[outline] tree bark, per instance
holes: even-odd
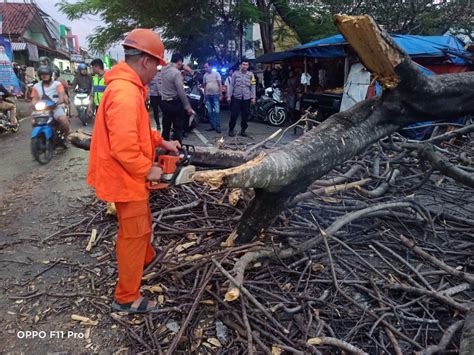
[[[200,172],[196,174],[195,180],[210,184],[214,187],[234,187],[255,188],[256,196],[242,217],[236,231],[236,243],[248,242],[268,227],[296,194],[303,192],[315,180],[322,177],[336,166],[353,157],[371,144],[413,122],[461,117],[465,115],[474,113],[474,73],[453,74],[428,77],[419,72],[410,59],[370,17],[366,16],[353,17],[336,15],[336,24],[356,51],[364,64],[380,81],[385,88],[383,95],[360,102],[349,110],[335,114],[320,125],[284,147],[254,159],[241,166],[225,170]]]
[[[270,53],[274,52],[273,33],[273,22],[271,18],[271,8],[265,0],[257,0],[256,3],[257,6],[263,15],[263,17],[259,24],[261,34],[262,44],[264,54]]]

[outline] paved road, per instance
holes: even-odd
[[[31,121],[27,118],[22,120],[19,132],[15,134],[5,134],[0,136],[0,145],[1,149],[0,160],[0,196],[4,193],[24,174],[35,170],[40,171],[52,168],[66,168],[67,162],[72,158],[84,158],[82,162],[85,170],[86,166],[87,154],[75,148],[71,148],[64,153],[60,148],[55,152],[55,156],[50,165],[42,167],[33,159],[30,150]],[[222,111],[222,135],[215,132],[206,132],[207,124],[200,123],[197,129],[185,139],[185,143],[192,144],[199,146],[217,144],[215,143],[223,137],[226,144],[238,147],[244,147],[258,142],[269,136],[278,129],[265,124],[254,122],[249,123],[248,133],[252,136],[249,138],[240,137],[232,138],[227,136],[229,115],[229,111]],[[90,132],[92,127],[83,128],[77,117],[73,117],[71,121],[71,132],[80,128]],[[282,141],[285,142],[294,138],[293,131],[287,133]],[[26,104],[20,101],[21,111],[26,112]]]
[[[33,159],[30,148],[31,122],[29,116],[28,104],[20,101],[18,104],[19,110],[25,117],[20,119],[20,130],[15,134],[6,134],[0,135],[0,148],[1,152],[0,159],[0,192],[0,196],[10,188],[26,173],[36,170],[40,173],[46,169],[56,168],[63,166],[70,158],[77,157],[85,157],[84,154],[76,149],[70,149],[64,153],[60,148],[55,152],[55,156],[51,164],[43,167]],[[77,118],[72,118],[71,125],[72,130],[80,128],[81,124]],[[85,129],[90,131],[89,126]]]

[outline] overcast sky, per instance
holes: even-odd
[[[101,21],[99,17],[90,16],[82,18],[81,20],[69,21],[65,15],[59,11],[59,9],[55,6],[60,0],[36,0],[36,4],[44,11],[60,23],[65,25],[71,28],[72,32],[79,37],[80,46],[87,48],[88,46],[87,40],[87,36],[93,33],[94,28],[101,25]],[[111,55],[115,58],[118,54],[119,58],[122,56],[121,52],[120,47],[116,47],[111,50]]]

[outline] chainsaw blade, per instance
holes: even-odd
[[[192,178],[196,171],[196,167],[192,165],[188,165],[181,168],[174,182],[175,185],[179,185],[189,183],[193,181]]]

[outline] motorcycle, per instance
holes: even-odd
[[[90,119],[90,117],[88,117],[88,109],[90,102],[90,95],[84,90],[76,90],[76,94],[74,98],[74,104],[78,113],[79,118],[83,125],[83,126],[87,126]]]
[[[0,111],[0,134],[3,133],[15,133],[17,132],[19,128],[19,124],[15,125],[10,124],[10,113],[9,111],[5,112],[4,111]],[[7,99],[4,100],[8,102],[15,104],[14,102],[10,101]]]
[[[274,126],[283,126],[289,115],[288,109],[284,101],[282,91],[277,83],[275,83],[270,87],[265,90],[265,94],[258,99],[255,105],[251,107],[250,114],[250,119],[257,119],[263,122],[266,122]]]
[[[186,94],[188,98],[191,106],[195,113],[196,118],[202,123],[209,123],[207,109],[206,109],[204,93],[203,89],[200,87],[198,82],[194,79],[189,79],[184,86]]]
[[[59,146],[66,148],[65,139],[58,126],[55,122],[53,113],[57,105],[54,101],[48,100],[41,100],[36,103],[34,110],[32,113],[32,123],[33,127],[31,137],[31,149],[33,157],[41,164],[46,164],[50,162],[53,156],[54,149]]]

